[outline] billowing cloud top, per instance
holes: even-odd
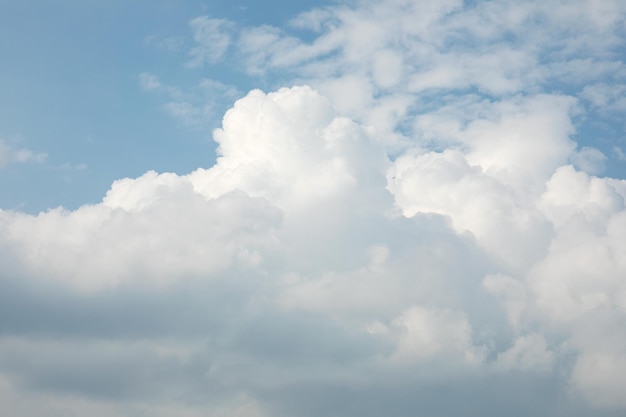
[[[11,416],[63,415],[66,411],[97,416],[317,416],[620,415],[626,408],[626,180],[599,176],[607,156],[592,146],[580,146],[575,140],[577,121],[585,111],[619,112],[619,100],[605,84],[624,78],[624,67],[613,51],[621,47],[625,7],[619,1],[529,2],[429,2],[390,0],[312,10],[291,21],[292,28],[317,34],[309,43],[271,26],[240,28],[229,20],[200,17],[191,21],[195,42],[187,66],[200,67],[234,53],[251,73],[296,73],[301,84],[267,93],[254,89],[234,104],[212,136],[219,146],[216,164],[184,175],[151,172],[114,182],[101,203],[70,211],[59,208],[33,215],[0,210],[0,412]],[[147,72],[141,76],[144,88],[163,88],[159,81]]]

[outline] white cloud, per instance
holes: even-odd
[[[378,2],[363,0],[349,6],[341,4],[305,12],[291,21],[292,28],[312,31],[314,35],[311,41],[305,41],[280,28],[266,25],[242,29],[236,44],[242,62],[249,74],[265,76],[276,74],[284,78],[286,74],[302,83],[310,84],[337,102],[343,112],[361,122],[375,126],[383,135],[393,137],[393,130],[378,122],[380,112],[385,109],[379,99],[382,95],[407,96],[402,108],[387,113],[397,124],[407,110],[419,104],[423,95],[451,91],[465,91],[475,89],[492,97],[541,90],[555,81],[567,80],[583,90],[582,97],[592,97],[591,90],[604,88],[602,84],[588,86],[600,77],[624,74],[624,65],[610,52],[621,44],[618,21],[626,11],[620,2],[580,0],[570,5],[554,2],[533,1],[519,4],[508,1],[480,2],[470,5],[455,0],[437,3],[394,1]],[[357,79],[359,89],[347,88]],[[607,91],[603,93],[619,97],[619,93]]]
[[[625,408],[625,401],[621,391],[624,381],[624,372],[626,364],[624,354],[626,339],[621,329],[624,325],[624,308],[623,303],[618,312],[607,309],[599,309],[581,320],[573,333],[572,343],[581,353],[578,357],[572,371],[572,384],[575,393],[582,396],[597,407],[618,410]],[[623,287],[620,293],[624,294]]]
[[[597,175],[601,174],[604,170],[607,158],[600,150],[590,147],[584,147],[579,151],[577,151],[570,156],[570,160],[576,168],[590,174]]]
[[[327,99],[307,87],[297,87],[291,90],[285,89],[266,95],[259,91],[252,91],[245,99],[238,102],[224,117],[223,128],[214,132],[221,156],[216,165],[196,187],[204,195],[214,197],[232,189],[240,189],[251,195],[265,198],[283,209],[294,206],[308,209],[311,203],[358,189],[358,178],[364,176],[369,179],[377,172],[380,176],[385,162],[384,150],[374,145],[368,145],[364,129],[345,118],[336,117]],[[198,171],[198,182],[203,171]]]
[[[72,164],[70,163],[64,163],[59,166],[58,167],[59,170],[67,172],[68,171],[83,171],[87,169],[88,168],[87,164],[83,163]]]
[[[147,90],[155,90],[161,88],[162,86],[160,82],[157,77],[153,74],[148,73],[144,72],[139,75],[139,82],[142,89]]]
[[[0,168],[2,168],[7,164],[8,154],[9,151],[6,145],[1,141],[0,142]]]
[[[529,415],[611,415],[606,409],[624,409],[624,319],[626,312],[626,180],[598,177],[606,157],[593,147],[578,147],[572,138],[586,105],[609,108],[620,99],[597,77],[618,77],[623,66],[612,55],[621,43],[619,24],[626,11],[622,1],[557,2],[364,0],[311,11],[291,20],[291,28],[313,31],[312,41],[304,41],[284,28],[261,26],[238,29],[231,21],[202,17],[190,21],[196,43],[187,66],[198,67],[219,61],[234,47],[233,59],[252,76],[287,79],[312,85],[250,92],[228,110],[213,137],[219,146],[216,164],[184,175],[152,172],[115,181],[101,202],[70,211],[59,208],[34,215],[0,210],[0,262],[5,273],[0,283],[0,396],[23,406],[23,392],[49,395],[54,405],[122,415],[183,413],[221,416],[414,415],[416,407],[435,415],[483,415],[521,403]],[[216,112],[214,96],[234,101],[238,90],[215,80],[199,80],[192,91],[170,86],[148,72],[139,75],[140,87],[166,96],[166,109],[186,124],[198,123]],[[554,394],[567,386],[582,402]],[[65,403],[65,398],[85,398],[85,404]],[[557,78],[570,88],[551,85]]]
[[[604,112],[622,112],[626,111],[626,85],[622,84],[614,85],[616,84],[598,83],[593,85],[587,86],[582,90],[581,95],[584,99],[588,100],[594,108]]]
[[[32,151],[28,149],[20,149],[13,152],[13,156],[14,160],[19,163],[32,162],[43,163],[47,158],[47,153],[37,153]]]
[[[586,354],[578,361],[574,370],[574,377],[575,387],[591,402],[597,406],[615,409],[622,409],[626,406],[626,402],[623,397],[623,393],[622,388],[626,382],[624,375],[626,371],[626,361],[622,352],[608,354],[604,352],[597,352],[599,353]]]
[[[0,140],[0,169],[11,163],[44,163],[47,159],[48,155],[46,153],[33,151],[27,148],[17,148],[13,145],[8,144],[4,141]]]
[[[471,166],[462,154],[457,151],[447,150],[443,153],[431,152],[414,157],[406,156],[398,158],[389,172],[389,189],[394,196],[396,203],[406,216],[412,216],[418,213],[436,213],[450,217],[453,226],[459,233],[471,232],[482,247],[512,267],[519,268],[543,256],[551,233],[550,227],[542,215],[535,210],[529,202],[517,197],[515,188],[501,182],[486,173],[479,165]]]
[[[498,297],[503,304],[509,321],[515,331],[519,331],[526,323],[522,322],[528,314],[529,302],[527,290],[523,282],[518,281],[511,277],[500,274],[486,276],[481,283],[487,291]]]
[[[499,354],[496,361],[496,367],[503,370],[518,369],[525,371],[549,371],[553,363],[555,355],[547,346],[544,337],[535,333],[517,338],[511,348],[506,351]]]
[[[102,396],[123,373],[120,368],[100,389],[85,383],[100,374],[87,365],[97,356],[118,364],[136,360],[122,354],[120,338],[143,339],[146,351],[138,369],[159,369],[169,377],[162,385],[147,381],[153,374],[138,370],[128,389],[131,405],[177,382],[193,392],[214,387],[225,410],[282,416],[274,401],[285,389],[321,381],[342,386],[364,379],[402,381],[402,368],[420,374],[421,385],[436,377],[444,381],[521,371],[551,376],[563,351],[549,348],[567,344],[577,359],[570,379],[594,406],[622,404],[610,390],[597,400],[596,391],[613,383],[613,374],[592,373],[588,365],[600,347],[582,342],[580,321],[599,311],[626,312],[625,263],[613,255],[626,246],[623,236],[625,184],[616,180],[596,178],[565,164],[571,149],[570,101],[558,96],[538,96],[476,107],[478,117],[448,131],[453,148],[439,152],[414,149],[390,161],[372,130],[340,115],[328,99],[309,87],[296,87],[267,94],[256,89],[235,103],[214,135],[220,153],[215,166],[185,175],[152,172],[114,182],[101,203],[69,211],[57,209],[35,215],[0,211],[2,263],[11,276],[24,277],[27,287],[17,284],[16,302],[1,304],[20,319],[8,327],[19,336],[31,334],[94,334],[113,339],[116,347],[95,344],[77,364],[78,377],[48,362],[63,363],[63,351],[84,351],[81,340],[44,356],[35,368],[29,358],[46,347],[37,343],[10,352],[11,361],[0,363],[5,379],[39,381],[39,390],[51,390],[46,374],[65,382],[63,390],[77,395]],[[45,322],[14,311],[39,300],[37,287],[52,288],[62,307],[39,302]],[[611,344],[613,363],[620,365],[619,340]],[[179,345],[162,345],[173,330]],[[177,400],[165,397],[162,410],[177,406]],[[211,340],[207,348],[192,348],[201,340]],[[422,125],[424,135],[439,133]],[[491,302],[480,302],[487,289]],[[201,379],[190,369],[203,368]],[[545,144],[541,153],[534,141]]]
[[[190,59],[188,60],[187,65],[192,68],[201,67],[207,64],[213,64],[221,60],[231,44],[231,36],[230,34],[233,29],[234,24],[226,19],[217,19],[206,16],[202,16],[192,19],[189,24],[193,32],[193,37],[196,44],[189,52]]]
[[[542,211],[557,228],[563,226],[575,217],[579,217],[592,224],[599,224],[601,228],[613,214],[618,213],[624,209],[624,193],[608,180],[589,176],[585,173],[576,171],[572,166],[564,166],[557,169],[552,177],[546,184],[546,190],[541,197],[540,204]]]
[[[143,90],[164,95],[168,100],[163,106],[164,110],[184,126],[193,128],[214,126],[217,122],[217,117],[223,106],[222,101],[230,102],[243,94],[234,86],[225,84],[219,81],[210,79],[201,79],[192,89],[183,89],[162,83],[156,75],[146,72],[139,74],[139,85]]]
[[[392,326],[399,331],[397,350],[394,354],[395,359],[402,361],[421,360],[427,359],[433,356],[446,355],[448,359],[457,360],[473,365],[483,361],[483,353],[481,348],[474,347],[471,340],[472,332],[471,326],[464,314],[449,310],[431,310],[413,306],[392,321]]]

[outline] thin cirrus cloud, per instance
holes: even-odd
[[[223,57],[231,42],[231,38],[229,34],[233,24],[226,19],[217,19],[201,16],[190,21],[190,26],[194,34],[195,45],[189,52],[189,60],[186,65],[190,67],[200,67],[206,64],[211,64],[217,62]]]
[[[491,415],[618,415],[624,411],[626,290],[626,180],[600,176],[611,156],[591,144],[579,145],[575,135],[583,117],[606,105],[608,114],[622,111],[605,85],[623,85],[623,66],[616,51],[622,46],[621,27],[626,11],[621,2],[428,2],[392,0],[380,2],[364,1],[309,11],[293,19],[288,27],[244,27],[222,19],[201,17],[191,20],[194,41],[186,66],[206,66],[226,58],[259,82],[278,84],[272,93],[253,90],[235,102],[212,135],[218,146],[216,164],[184,175],[154,172],[115,181],[100,203],[70,211],[60,208],[34,215],[0,210],[0,260],[4,273],[0,285],[0,410],[8,415],[34,416],[71,410],[92,415],[328,416]],[[203,103],[203,96],[190,96],[147,72],[139,77],[145,91],[163,94],[165,103]],[[197,85],[225,90],[225,84],[204,80]],[[306,41],[296,35],[303,29],[313,34]]]

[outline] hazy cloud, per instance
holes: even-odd
[[[144,71],[139,76],[139,85],[143,90],[165,96],[167,101],[163,106],[164,111],[180,122],[183,126],[195,128],[200,127],[210,127],[216,124],[220,112],[224,106],[223,102],[229,103],[243,94],[235,86],[226,84],[216,80],[208,79],[201,79],[193,88],[185,89],[165,84],[155,75]]]
[[[193,37],[196,44],[189,52],[190,58],[186,65],[190,67],[202,67],[206,63],[213,64],[221,59],[229,47],[231,42],[231,37],[230,32],[232,31],[234,24],[226,19],[217,19],[206,16],[203,16],[192,19],[189,24],[193,32]]]
[[[8,144],[4,141],[0,140],[0,169],[11,163],[44,163],[47,159],[48,155],[46,153],[33,151],[27,148],[17,148],[12,144]]]

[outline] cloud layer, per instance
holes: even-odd
[[[196,44],[189,52],[191,67],[214,63],[232,52],[251,74],[278,73],[300,85],[265,93],[254,89],[234,104],[212,136],[219,146],[216,164],[184,175],[152,172],[114,182],[101,203],[69,211],[59,207],[36,215],[0,210],[0,412],[22,416],[81,414],[100,416],[280,416],[551,415],[620,415],[626,407],[622,386],[626,385],[626,237],[626,180],[599,176],[606,156],[597,148],[578,146],[573,135],[588,102],[618,112],[620,100],[603,90],[599,78],[623,77],[623,65],[612,52],[623,43],[619,35],[625,10],[621,2],[574,2],[556,7],[549,2],[424,2],[389,0],[312,10],[291,21],[291,30],[310,30],[316,35],[310,43],[275,27],[240,28],[227,20],[201,17],[190,22]],[[184,99],[150,73],[140,76],[142,87]],[[568,88],[554,87],[554,78],[562,79]]]

